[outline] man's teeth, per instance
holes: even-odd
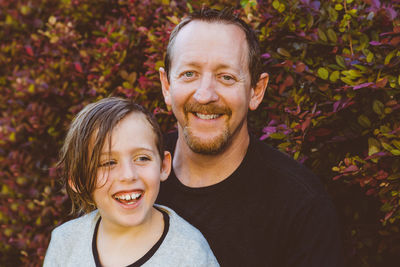
[[[119,195],[115,196],[116,199],[123,200],[128,200],[126,201],[138,199],[141,195],[141,193],[133,193],[131,194],[127,194]]]
[[[196,116],[200,118],[200,119],[209,120],[218,118],[220,116],[217,114],[208,114],[196,113]]]

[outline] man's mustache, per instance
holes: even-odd
[[[204,104],[200,104],[192,101],[193,102],[189,102],[184,105],[184,112],[187,113],[193,113],[214,114],[222,114],[230,116],[232,114],[232,110],[228,107],[224,105],[215,104],[215,103]]]

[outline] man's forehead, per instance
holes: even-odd
[[[207,56],[211,53],[222,59],[228,60],[225,64],[229,65],[229,58],[233,60],[232,56],[235,52],[242,57],[247,57],[248,46],[246,40],[245,32],[238,26],[230,23],[216,22],[207,22],[196,20],[185,25],[177,35],[172,48],[172,59],[176,55],[185,55],[179,59],[188,64],[200,54],[204,53],[204,56]],[[195,61],[199,61],[198,57]],[[202,60],[207,60],[206,57]]]
[[[176,40],[182,39],[184,37],[189,38],[193,38],[195,39],[198,35],[198,31],[205,30],[210,31],[221,31],[219,32],[234,34],[238,38],[246,38],[245,33],[243,29],[233,23],[222,21],[211,21],[193,20],[187,24],[177,33]]]

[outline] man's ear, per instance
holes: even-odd
[[[170,152],[166,151],[164,153],[164,158],[161,166],[160,179],[161,181],[165,181],[168,177],[171,171],[171,167],[172,159]]]
[[[266,73],[262,73],[255,87],[251,89],[251,93],[249,107],[250,110],[254,110],[257,109],[257,108],[262,101],[268,84],[269,79],[269,75]]]
[[[167,106],[171,106],[171,104],[170,87],[167,75],[164,68],[160,67],[159,70],[160,79],[162,87],[162,91],[164,98],[164,100],[167,105]]]

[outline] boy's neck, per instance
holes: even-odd
[[[120,227],[102,218],[99,227],[97,235],[97,248],[100,260],[103,266],[126,266],[135,262],[145,255],[157,242],[162,236],[164,229],[164,222],[162,213],[153,207],[150,217],[145,224],[134,227]]]

